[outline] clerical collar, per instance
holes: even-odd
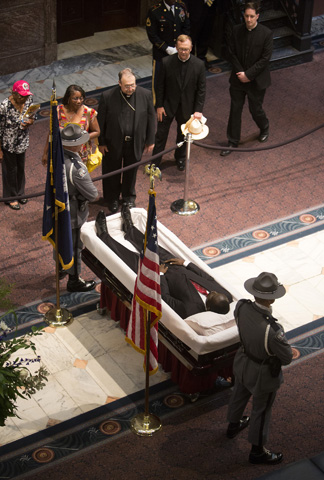
[[[190,58],[190,54],[189,57],[185,60],[183,60],[178,56],[179,61],[183,63],[186,63]]]
[[[252,31],[257,27],[258,23],[256,23],[255,27],[254,27],[251,29],[247,28],[247,29],[250,33]]]
[[[131,98],[133,94],[129,95],[127,95],[123,92],[122,91],[120,88],[120,92],[123,98],[124,97],[126,99],[130,99]]]

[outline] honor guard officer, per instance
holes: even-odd
[[[155,95],[156,79],[158,75],[161,64],[162,58],[177,52],[175,47],[176,41],[179,35],[183,34],[190,35],[190,29],[189,15],[185,3],[181,1],[169,0],[163,0],[150,8],[147,16],[146,25],[146,29],[148,37],[153,46],[153,62],[152,83],[153,101],[155,106]]]
[[[80,125],[76,124],[70,123],[61,132],[61,136],[64,153],[64,160],[66,169],[67,183],[69,197],[73,247],[74,263],[71,268],[67,270],[69,277],[67,284],[67,290],[70,292],[86,292],[95,288],[96,284],[93,280],[89,281],[85,281],[80,277],[81,269],[81,253],[83,246],[80,236],[81,227],[87,220],[89,213],[88,203],[97,199],[98,195],[98,191],[93,183],[87,168],[83,163],[79,154],[82,148],[82,145],[89,141],[90,136],[88,132],[81,129]]]
[[[232,439],[242,430],[250,424],[249,429],[248,439],[252,446],[249,457],[250,463],[274,465],[282,461],[283,453],[272,453],[264,447],[267,441],[272,406],[278,389],[283,381],[281,366],[290,364],[292,357],[292,350],[286,339],[283,328],[272,315],[272,305],[276,299],[283,297],[286,292],[285,287],[279,283],[276,275],[268,272],[263,272],[257,277],[248,279],[243,286],[254,297],[255,301],[243,299],[238,301],[234,314],[240,335],[241,345],[237,352],[234,360],[233,371],[235,378],[234,390],[229,404],[227,437]],[[251,418],[242,415],[251,396],[253,396]]]

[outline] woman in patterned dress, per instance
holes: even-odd
[[[21,80],[14,83],[11,95],[0,103],[0,161],[2,161],[2,172],[3,194],[3,198],[14,197],[21,197],[17,200],[5,202],[12,210],[20,210],[20,204],[26,204],[28,199],[24,198],[25,188],[25,153],[29,145],[29,134],[28,127],[34,122],[34,118],[23,118],[32,102],[32,95],[28,82]]]
[[[83,161],[86,162],[89,153],[92,146],[93,140],[99,136],[100,130],[97,118],[97,111],[84,105],[85,93],[82,87],[75,85],[69,85],[62,100],[62,104],[58,105],[57,109],[59,125],[62,130],[68,123],[74,123],[79,125],[90,134],[90,140],[88,144],[83,145],[80,155]],[[47,141],[42,159],[42,164],[47,165],[48,149],[48,141]]]

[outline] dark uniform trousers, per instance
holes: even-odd
[[[253,395],[252,406],[252,410],[249,428],[248,439],[251,444],[262,446],[267,443],[272,406],[276,396],[276,391],[272,392],[266,392]],[[228,421],[231,423],[239,423],[243,415],[246,406],[251,396],[251,392],[236,379],[235,381],[234,390],[229,404],[228,417]]]
[[[249,110],[253,119],[259,128],[261,133],[265,134],[269,132],[269,121],[263,109],[263,102],[266,91],[266,89],[262,90],[258,90],[250,84],[242,84],[242,87],[236,88],[231,85],[229,91],[230,91],[231,101],[230,113],[227,130],[227,135],[229,142],[235,145],[239,144],[241,133],[241,121],[243,108],[246,96],[248,99]]]

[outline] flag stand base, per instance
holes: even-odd
[[[134,417],[131,421],[130,427],[133,432],[140,436],[151,436],[162,428],[161,420],[156,415],[152,414],[140,413]]]
[[[46,324],[52,327],[61,327],[70,325],[73,321],[73,316],[67,309],[57,308],[55,307],[50,310],[44,315],[44,320]]]
[[[192,215],[197,213],[200,209],[199,205],[194,201],[192,200],[188,200],[181,199],[174,201],[171,205],[171,211],[180,215]]]

